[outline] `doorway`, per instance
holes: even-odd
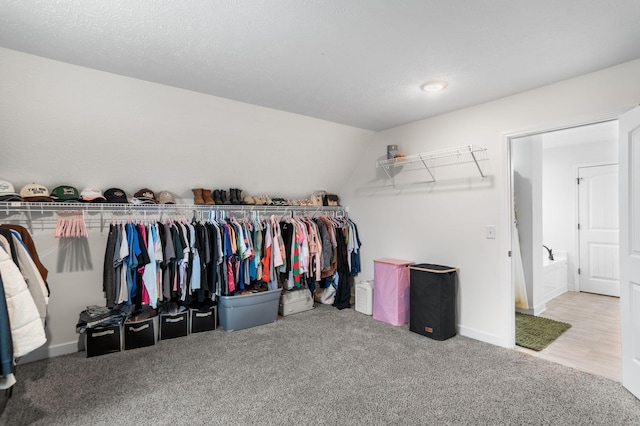
[[[517,211],[518,233],[525,236],[520,242],[523,266],[528,265],[527,276],[527,294],[530,308],[525,312],[536,315],[557,317],[558,309],[563,309],[563,299],[567,299],[571,294],[555,300],[567,292],[585,291],[579,283],[586,262],[580,259],[580,232],[577,228],[579,212],[579,168],[605,163],[616,163],[618,158],[617,145],[617,119],[597,123],[526,135],[509,139],[510,160],[512,167],[511,192]],[[545,269],[543,265],[547,257],[551,257],[551,251],[556,259],[565,259],[566,271],[562,282],[545,283]],[[616,300],[604,306],[614,306],[613,321],[618,321],[617,332],[619,328],[619,306]],[[576,360],[585,353],[590,344],[575,345]],[[610,228],[612,214],[607,215],[607,210],[603,208],[601,220],[608,221],[606,228]],[[610,168],[597,185],[602,186],[603,179],[608,184],[612,183]],[[617,194],[617,179],[615,187],[599,194],[605,197],[610,196],[612,191]],[[582,329],[578,317],[572,319],[574,331]],[[602,245],[591,245],[607,256],[611,257],[611,250],[602,250]],[[600,206],[607,205],[613,200],[597,201]],[[615,276],[615,271],[607,270],[608,277]],[[616,354],[616,364],[620,364],[621,354]],[[519,181],[522,194],[517,194]],[[617,257],[609,260],[617,264]],[[601,269],[595,276],[603,275]],[[566,341],[563,350],[567,350]]]

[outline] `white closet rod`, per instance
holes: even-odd
[[[19,202],[0,202],[0,211],[9,214],[17,212],[34,213],[51,213],[61,211],[83,211],[89,213],[120,213],[129,214],[142,213],[189,214],[196,212],[223,211],[230,212],[243,212],[280,213],[292,211],[299,212],[348,212],[348,207],[342,206],[305,206],[253,205],[202,205],[180,204],[143,204],[139,205],[131,204],[87,203]]]
[[[216,212],[222,212],[228,217],[238,214],[244,217],[252,214],[279,215],[315,215],[319,213],[329,213],[341,215],[348,213],[348,207],[342,206],[285,206],[263,205],[198,205],[176,204],[154,204],[144,205],[96,203],[0,202],[0,223],[10,223],[19,224],[26,221],[30,232],[34,231],[34,222],[38,224],[35,228],[39,230],[47,230],[54,229],[59,217],[66,213],[79,212],[83,214],[85,223],[89,229],[99,226],[102,233],[110,221],[128,219],[139,221],[160,221],[165,219],[194,218],[204,220],[210,217],[214,217]]]

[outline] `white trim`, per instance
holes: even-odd
[[[20,364],[30,363],[36,361],[79,352],[79,341],[72,341],[70,342],[62,343],[50,346],[43,346],[25,356],[20,359]]]
[[[630,108],[618,109],[600,114],[591,114],[582,118],[576,118],[559,121],[548,122],[547,124],[542,124],[509,130],[502,132],[503,138],[513,139],[556,131],[563,130],[611,121],[617,120],[620,115],[632,109],[634,107]]]
[[[503,143],[501,144],[500,157],[501,164],[506,165],[502,170],[503,176],[503,188],[500,199],[501,206],[512,206],[505,208],[501,208],[499,214],[499,225],[500,233],[503,237],[500,240],[500,267],[499,275],[501,284],[501,305],[503,324],[505,324],[504,337],[501,342],[496,344],[508,348],[515,348],[515,312],[514,308],[515,292],[513,284],[512,267],[512,257],[508,256],[512,249],[512,224],[514,219],[513,214],[512,184],[511,145],[508,135],[503,135]]]
[[[506,347],[504,343],[504,339],[499,336],[492,334],[486,333],[470,327],[459,326],[459,334],[462,336],[485,342],[493,345]],[[514,319],[514,331],[515,329],[515,313],[513,313]],[[515,343],[515,330],[513,339]],[[515,347],[515,345],[511,348]]]

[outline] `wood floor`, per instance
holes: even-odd
[[[621,341],[620,326],[620,309],[619,298],[578,292],[567,292],[546,303],[547,309],[540,316],[568,323],[573,326],[544,350],[537,352],[519,347],[515,347],[520,351],[548,360],[620,382],[622,381]]]

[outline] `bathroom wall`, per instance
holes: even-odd
[[[517,138],[512,141],[512,153],[513,183],[515,206],[521,253],[529,305],[529,309],[522,312],[538,314],[546,309],[544,302],[543,287],[542,255],[540,251],[542,244],[542,188],[541,184],[542,166],[542,135],[533,135],[528,137]]]

